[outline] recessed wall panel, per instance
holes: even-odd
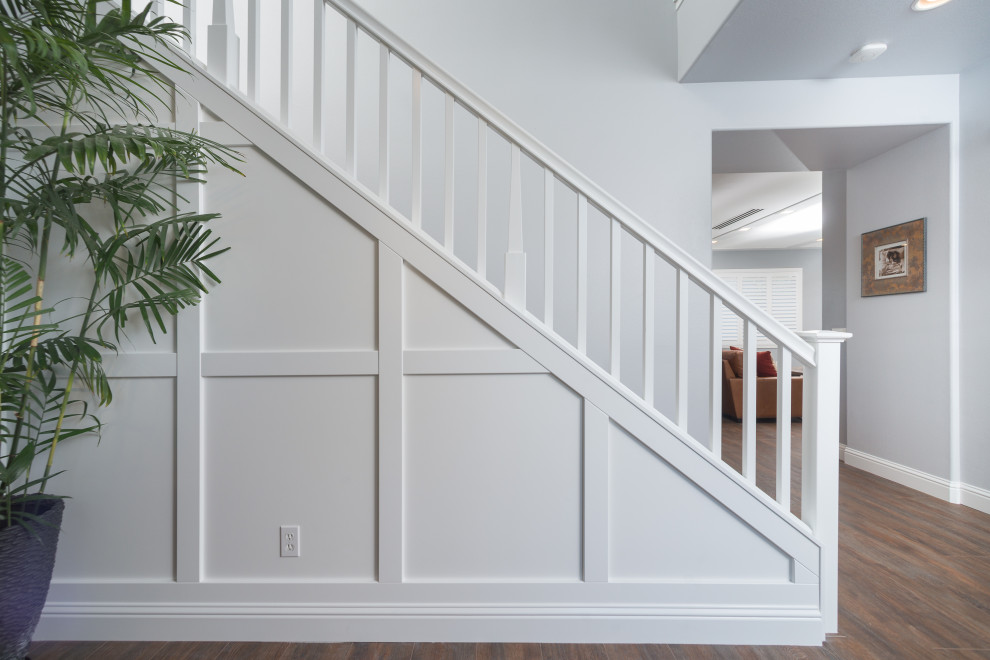
[[[622,429],[611,423],[609,443],[609,574],[612,581],[642,581],[665,580],[678,581],[787,582],[790,578],[790,559],[786,555]]]
[[[174,379],[166,378],[112,379],[114,398],[112,408],[98,410],[92,405],[90,412],[97,414],[104,424],[102,438],[82,436],[61,441],[56,450],[54,471],[66,470],[50,482],[47,492],[71,497],[66,502],[55,570],[55,579],[90,580],[174,580],[175,399]],[[35,476],[40,476],[43,466],[39,465]]]
[[[367,581],[375,578],[376,538],[376,378],[367,376],[327,377],[212,378],[206,384],[205,513],[205,573],[207,580],[268,579],[331,579]],[[279,526],[300,525],[300,558],[279,557]]]
[[[469,376],[419,376],[406,378],[405,461],[405,576],[411,580],[500,580],[505,579],[569,581],[580,580],[581,532],[581,400],[576,395],[549,375],[473,375]]]
[[[208,211],[224,214],[216,223],[216,233],[231,250],[214,261],[213,267],[223,281],[210,295],[205,306],[206,351],[374,349],[376,332],[376,241],[254,149],[245,149],[249,161],[238,164],[245,177],[213,167],[210,173],[210,186],[205,202]]]
[[[465,349],[508,348],[513,347],[510,343],[412,268],[406,267],[404,271],[404,348],[409,349]]]

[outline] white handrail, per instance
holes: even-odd
[[[727,286],[703,264],[673,242],[596,184],[477,94],[455,79],[364,10],[349,0],[326,0],[333,6],[374,38],[389,44],[392,54],[419,71],[439,88],[457,98],[459,103],[485,120],[488,126],[519,146],[535,161],[553,171],[560,180],[583,195],[606,214],[620,221],[629,232],[651,245],[676,267],[682,270],[703,289],[721,299],[724,304],[736,313],[754,321],[764,335],[778,344],[786,346],[797,357],[810,366],[815,366],[815,351],[803,340],[767,313]]]

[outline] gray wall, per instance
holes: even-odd
[[[988,387],[987,376],[990,372],[990,353],[987,349],[987,329],[990,325],[990,295],[986,292],[990,279],[990,264],[985,253],[990,241],[990,61],[977,69],[963,75],[961,79],[960,259],[961,335],[960,341],[961,441],[962,479],[964,483],[990,490],[990,407],[985,403]]]
[[[822,301],[822,321],[823,329],[845,328],[847,324],[846,303],[846,279],[847,257],[846,252],[847,172],[843,169],[825,171],[822,176],[823,198]],[[847,403],[848,375],[847,357],[848,345],[844,343],[841,349],[840,404],[840,443],[847,444]]]
[[[802,308],[803,330],[813,330],[822,329],[822,251],[818,249],[795,249],[791,250],[712,250],[712,268],[717,269],[788,268],[801,268],[803,289],[802,294]]]
[[[848,171],[847,248],[847,324],[854,336],[848,344],[848,447],[944,478],[949,478],[949,290],[950,132],[947,126],[931,132]],[[863,298],[860,294],[860,250],[862,233],[927,216],[927,292]]]

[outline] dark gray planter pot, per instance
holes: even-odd
[[[48,593],[54,566],[58,536],[65,502],[60,499],[46,499],[33,502],[31,512],[40,517],[42,522],[33,525],[33,535],[19,525],[0,530],[0,660],[24,660]]]

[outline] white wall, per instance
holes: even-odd
[[[802,330],[822,330],[822,249],[796,249],[794,250],[712,250],[712,269],[763,268],[802,268]]]
[[[990,243],[990,187],[986,184],[990,176],[990,61],[961,76],[961,173],[960,284],[961,306],[961,458],[963,482],[984,489],[990,489],[990,409],[986,404],[988,385],[986,376],[990,371],[990,354],[987,350],[987,330],[990,326],[990,298],[987,294],[987,285],[990,280],[990,264],[984,257],[984,246]]]
[[[940,128],[847,171],[847,324],[854,337],[848,344],[848,447],[945,479],[949,478],[949,266],[950,162],[949,127]],[[860,255],[861,233],[920,218],[927,217],[927,288],[926,292],[861,298]]]
[[[823,194],[822,269],[822,324],[824,329],[847,328],[846,301],[847,292],[846,277],[848,255],[846,251],[847,175],[846,170],[827,170],[822,175]],[[847,363],[848,343],[844,343],[841,350],[840,399],[840,443],[847,444],[848,368]]]

